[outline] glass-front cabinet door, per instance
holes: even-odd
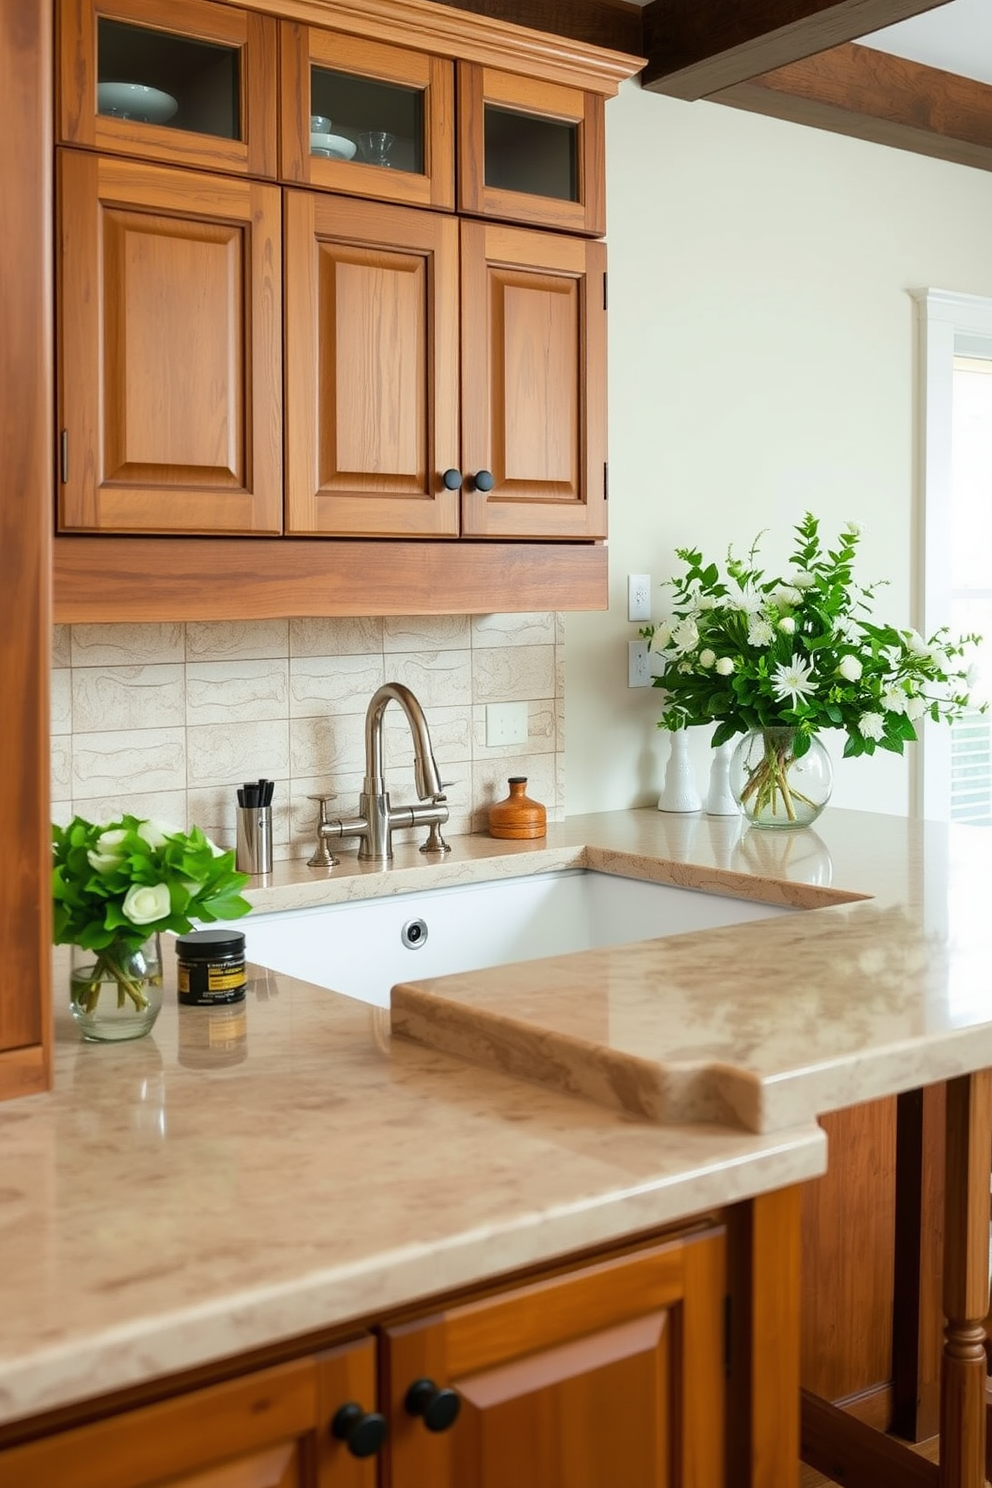
[[[458,211],[598,236],[605,231],[604,99],[598,94],[469,63],[458,64]]]
[[[281,39],[281,176],[285,180],[365,197],[450,210],[454,208],[454,69],[451,60],[346,34],[284,22]]]
[[[202,0],[163,0],[153,8],[144,0],[69,0],[62,6],[60,50],[61,82],[60,140],[150,159],[269,177],[276,175],[276,69],[277,23],[273,18]]]

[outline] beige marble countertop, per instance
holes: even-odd
[[[741,1108],[723,1092],[720,1120],[677,1124],[571,1093],[582,1081],[537,1083],[389,1034],[389,1014],[270,972],[255,977],[233,1040],[228,1012],[177,1008],[171,990],[152,1035],[128,1045],[82,1045],[58,996],[55,1091],[0,1107],[0,1424],[324,1328],[381,1315],[416,1300],[676,1221],[823,1172],[825,1141],[811,1120],[824,1087],[806,1082],[800,1124],[761,1133],[743,1130]],[[626,1060],[640,1019],[639,1051],[657,1065],[674,1028],[680,1063],[691,1034],[673,1020],[692,1016],[699,1063],[727,1050],[762,1082],[786,1043],[764,1061],[765,1036],[787,1027],[800,1057],[772,1087],[804,1069],[836,1069],[835,1105],[992,1061],[992,1000],[988,986],[989,833],[828,810],[813,833],[741,835],[738,822],[640,811],[570,819],[533,844],[455,837],[450,858],[431,862],[405,846],[385,873],[346,859],[330,873],[287,864],[250,891],[259,909],[282,908],[563,867],[590,867],[809,909],[813,912],[644,946],[567,958],[568,976],[544,962],[540,976],[515,967],[512,999],[496,972],[446,980],[435,992],[465,1028],[465,1001],[475,999],[481,1028],[493,1015],[539,1037],[583,1043],[581,1019],[607,998],[612,1020],[590,1045]],[[548,971],[568,990],[568,1016],[557,1023],[542,992]],[[525,977],[535,1008],[517,996]]]
[[[515,966],[511,978],[497,969],[409,984],[392,990],[392,1030],[436,1048],[660,1121],[716,1121],[764,1132],[793,1126],[828,1111],[992,1065],[992,831],[829,810],[812,830],[796,832],[741,831],[737,820],[640,812],[575,820],[569,827],[585,837],[587,865],[792,905],[804,913]]]

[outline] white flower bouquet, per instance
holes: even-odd
[[[97,953],[87,995],[94,1005],[104,980],[117,982],[119,999],[129,998],[138,1009],[146,1004],[140,981],[127,973],[125,960],[162,929],[182,933],[192,929],[195,921],[238,918],[252,908],[239,892],[249,877],[234,870],[235,853],[218,849],[197,826],[185,833],[160,822],[126,815],[107,824],[94,824],[77,815],[66,827],[53,826],[53,942],[76,945]]]
[[[696,549],[676,549],[685,571],[665,584],[674,594],[668,618],[640,630],[663,664],[653,683],[665,695],[659,727],[672,729],[716,723],[711,742],[715,748],[741,733],[789,729],[788,762],[803,757],[818,731],[835,728],[846,732],[845,757],[873,753],[877,747],[902,754],[905,744],[917,738],[916,726],[924,717],[951,722],[969,709],[972,672],[962,659],[966,648],[981,640],[972,634],[954,640],[945,628],[926,640],[913,629],[877,623],[871,616],[877,585],[859,585],[853,579],[853,564],[861,528],[847,523],[833,549],[823,549],[817,519],[809,512],[795,528],[796,542],[785,577],[769,577],[758,565],[758,536],[744,560],[728,552],[725,575]],[[774,749],[769,751],[748,785],[753,793],[775,793],[785,785],[783,758],[776,767]]]

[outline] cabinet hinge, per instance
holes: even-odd
[[[608,461],[604,461],[604,499],[609,500],[609,486]]]
[[[604,311],[608,309],[608,271],[604,271],[603,278],[603,305]]]
[[[68,484],[68,433],[67,429],[62,429],[60,439],[60,479],[62,484]]]

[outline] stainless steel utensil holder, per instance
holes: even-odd
[[[272,869],[272,815],[270,806],[254,807],[237,806],[236,870],[255,876],[270,873]]]

